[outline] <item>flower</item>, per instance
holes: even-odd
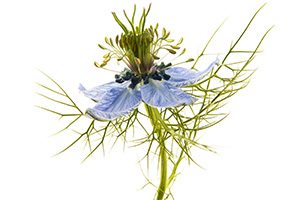
[[[209,54],[205,51],[221,26],[219,26],[210,38],[190,69],[177,66],[181,64],[195,61],[192,57],[183,62],[166,64],[160,61],[170,54],[177,54],[173,61],[181,56],[186,52],[185,48],[181,50],[182,38],[177,41],[169,37],[171,33],[157,24],[146,27],[146,19],[151,7],[151,3],[147,9],[143,9],[142,15],[139,20],[135,20],[136,6],[134,8],[132,16],[128,16],[124,9],[125,24],[120,20],[115,13],[112,13],[115,20],[124,32],[112,38],[105,37],[105,44],[99,44],[100,48],[106,52],[103,56],[102,64],[95,63],[96,67],[112,71],[106,67],[111,58],[124,62],[126,66],[124,70],[115,75],[115,81],[87,90],[80,84],[79,90],[86,96],[96,102],[95,106],[83,112],[74,102],[62,87],[48,75],[44,74],[51,81],[51,86],[37,83],[41,88],[56,97],[49,96],[38,92],[38,94],[46,99],[69,108],[68,111],[53,110],[42,106],[37,107],[60,116],[60,118],[67,118],[72,119],[59,132],[72,129],[76,133],[77,137],[72,143],[58,153],[60,154],[84,139],[90,151],[85,160],[95,153],[101,146],[105,148],[106,137],[116,134],[114,145],[120,137],[129,142],[135,147],[146,144],[146,152],[140,162],[145,159],[149,167],[152,159],[151,153],[157,160],[158,168],[160,174],[159,183],[156,187],[155,200],[169,199],[171,192],[171,187],[177,176],[177,170],[181,162],[186,159],[198,165],[196,160],[191,155],[193,147],[212,152],[216,151],[209,146],[198,142],[198,136],[199,132],[216,125],[229,115],[220,110],[226,101],[239,91],[247,86],[254,70],[247,68],[259,51],[262,42],[271,29],[266,31],[256,46],[251,50],[241,50],[239,45],[252,22],[264,5],[255,13],[245,28],[228,50],[221,63],[216,59],[203,71],[194,70],[201,57]],[[84,115],[93,119],[84,120],[85,128],[78,132],[72,128],[81,122]],[[134,133],[137,127],[139,131],[138,138],[134,135],[128,141],[126,133]],[[146,112],[139,112],[138,107],[143,102]],[[142,121],[138,120],[141,115],[148,118]],[[209,78],[201,79],[209,73]],[[191,105],[199,99],[199,103]],[[119,119],[117,118],[128,115],[129,116]],[[173,108],[181,105],[179,109]],[[146,177],[147,182],[152,181]]]
[[[158,108],[165,108],[174,107],[182,105],[189,105],[197,101],[198,99],[191,95],[186,93],[179,88],[198,82],[202,78],[218,63],[218,59],[209,65],[209,67],[203,71],[198,71],[181,67],[171,67],[171,63],[165,65],[163,62],[159,65],[153,65],[149,70],[142,74],[133,71],[128,69],[124,70],[122,73],[115,76],[116,80],[96,87],[90,90],[85,89],[81,84],[78,89],[86,96],[96,102],[96,105],[92,108],[87,109],[86,114],[97,120],[112,120],[128,114],[139,106],[142,101],[150,106]]]
[[[112,120],[125,115],[136,109],[142,101],[150,106],[158,108],[166,108],[184,105],[188,105],[193,103],[198,100],[193,96],[184,92],[180,87],[186,86],[197,82],[218,63],[216,59],[205,71],[198,71],[181,67],[173,67],[179,65],[166,64],[162,63],[158,64],[156,60],[160,60],[159,55],[161,50],[166,51],[171,54],[176,54],[184,38],[181,38],[176,44],[174,39],[169,39],[170,33],[164,27],[159,35],[159,25],[145,27],[146,19],[151,7],[151,3],[148,9],[143,9],[143,13],[137,25],[135,22],[136,5],[131,19],[124,10],[124,15],[130,26],[126,26],[117,16],[114,12],[112,13],[115,20],[122,29],[124,31],[114,38],[105,38],[106,45],[98,44],[102,50],[109,51],[103,57],[104,59],[101,65],[95,62],[96,67],[100,68],[104,68],[111,59],[114,58],[125,63],[127,67],[123,72],[115,75],[115,81],[102,85],[96,87],[90,90],[85,89],[81,84],[79,88],[87,97],[98,103],[92,108],[88,108],[86,112],[88,115],[98,120]],[[191,58],[179,64],[190,62],[195,60]],[[176,58],[184,54],[186,49],[184,49]]]

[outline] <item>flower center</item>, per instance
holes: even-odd
[[[172,77],[171,76],[165,73],[165,70],[171,66],[173,64],[169,63],[166,66],[163,62],[158,65],[154,65],[148,72],[142,74],[138,74],[134,72],[129,70],[130,69],[126,69],[120,74],[116,74],[115,77],[115,81],[118,83],[122,83],[126,81],[131,81],[129,88],[130,88],[134,89],[139,83],[143,82],[143,84],[148,84],[150,78],[154,80],[162,81],[163,80],[168,80]]]

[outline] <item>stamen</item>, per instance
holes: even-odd
[[[148,84],[149,82],[149,75],[147,74],[143,74],[142,77],[144,84]]]
[[[155,66],[151,67],[152,71],[151,70],[147,73],[141,74],[136,74],[133,72],[129,70],[125,70],[120,74],[116,74],[115,77],[117,83],[122,83],[130,80],[131,82],[129,86],[129,88],[130,88],[134,89],[143,79],[143,84],[148,84],[149,82],[149,78],[151,78],[154,80],[162,81],[163,80],[168,80],[172,77],[164,72],[166,68],[171,66],[173,64],[169,63],[166,66],[163,61],[158,65],[154,65]]]
[[[131,79],[133,75],[130,71],[127,71],[124,76],[121,77],[125,80],[126,80],[126,81]]]
[[[169,80],[171,76],[165,73],[164,69],[163,71],[160,71],[160,74],[164,80]]]
[[[162,79],[163,78],[159,75],[161,74],[158,74],[157,70],[155,73],[151,75],[151,77],[152,79],[161,81]]]
[[[123,83],[124,81],[124,79],[120,78],[121,79],[116,79],[116,82],[119,83]]]
[[[141,82],[142,78],[138,76],[132,76],[131,81],[131,85],[130,83],[129,88],[134,89],[138,83],[139,84]]]
[[[158,68],[163,70],[173,65],[171,64],[173,63],[168,63],[166,66],[163,61],[162,63],[161,61],[160,65],[157,66]]]

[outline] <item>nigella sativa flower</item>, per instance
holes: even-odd
[[[208,68],[202,71],[198,71],[181,67],[172,67],[171,63],[166,65],[162,63],[159,65],[154,65],[147,71],[142,74],[128,69],[125,70],[120,74],[115,75],[115,81],[98,86],[90,90],[85,89],[81,84],[79,88],[85,96],[91,99],[97,103],[93,108],[88,108],[86,113],[93,118],[99,120],[112,120],[121,116],[127,115],[129,113],[139,106],[142,101],[150,106],[158,108],[166,108],[192,104],[197,101],[197,98],[191,95],[186,93],[180,88],[197,82],[202,78],[218,63],[218,59],[210,64]]]
[[[151,3],[148,8],[143,10],[139,19],[135,19],[136,11],[136,5],[131,16],[123,11],[125,21],[121,20],[113,11],[113,17],[123,32],[112,37],[105,37],[103,43],[98,45],[104,52],[102,63],[95,62],[95,67],[116,72],[115,69],[108,69],[114,65],[107,65],[110,60],[122,61],[125,66],[124,70],[115,75],[115,80],[93,88],[89,90],[80,85],[79,90],[87,97],[96,102],[94,107],[88,108],[85,113],[78,107],[62,87],[50,77],[46,75],[53,84],[55,88],[39,84],[43,89],[60,97],[62,101],[43,94],[39,94],[51,101],[72,108],[67,112],[38,106],[45,110],[66,118],[74,118],[60,132],[72,128],[79,137],[59,153],[64,152],[82,139],[88,144],[90,152],[85,159],[91,156],[99,147],[103,147],[107,136],[117,132],[115,143],[120,136],[127,142],[127,133],[134,133],[136,128],[140,128],[138,136],[133,135],[133,146],[148,145],[145,156],[148,169],[150,168],[152,154],[157,161],[160,177],[155,196],[155,200],[163,200],[173,197],[170,189],[178,174],[177,168],[184,159],[197,163],[191,155],[191,148],[195,147],[212,152],[216,152],[210,147],[198,142],[198,132],[217,124],[227,117],[226,113],[218,111],[228,98],[247,85],[249,79],[254,72],[250,69],[246,68],[258,52],[260,46],[266,35],[272,29],[268,29],[253,51],[241,50],[239,44],[254,18],[263,6],[256,12],[235,43],[231,44],[220,65],[218,58],[208,66],[199,71],[195,70],[198,62],[202,56],[207,55],[206,50],[220,26],[216,30],[196,60],[190,58],[176,63],[172,62],[180,57],[186,52],[186,48],[180,48],[184,38],[177,40],[173,39],[169,31],[158,24],[147,26],[146,20],[151,7]],[[83,116],[92,117],[83,132],[74,130],[72,125],[81,123]],[[170,59],[172,63],[165,64],[161,61],[175,54],[177,56]],[[179,67],[180,64],[194,62],[189,68]],[[142,103],[146,107],[141,113],[138,107]],[[243,57],[239,56],[237,61],[231,58],[238,53]],[[139,121],[140,115],[147,116],[145,120]],[[91,142],[91,137],[95,138],[95,144]],[[148,183],[153,181],[146,177]],[[184,105],[192,105],[185,109]],[[172,109],[180,105],[180,109]],[[230,64],[226,59],[230,57]],[[209,77],[203,79],[208,73]]]

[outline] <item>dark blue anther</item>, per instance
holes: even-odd
[[[125,73],[126,74],[121,77],[126,81],[131,79],[133,74],[131,72],[128,71]]]
[[[141,81],[141,77],[134,76],[131,78],[131,82],[135,84],[137,84]]]
[[[172,77],[170,75],[166,74],[162,74],[164,80],[168,80]]]
[[[165,73],[164,69],[163,71],[161,71],[159,72],[160,76],[163,76],[161,77],[165,80],[169,80],[171,76]]]
[[[141,76],[144,81],[147,77],[148,75],[148,74],[142,74],[142,76]]]
[[[149,82],[149,76],[147,76],[144,80],[144,84],[148,84]]]
[[[144,80],[144,84],[148,84],[149,82],[149,77],[148,77]]]
[[[167,63],[169,64],[165,65],[165,68],[169,67],[173,64],[171,63]]]
[[[134,89],[135,88],[137,84],[139,84],[142,79],[141,77],[133,76],[132,76],[131,80],[131,84],[129,85],[129,89],[130,88]]]
[[[134,89],[136,85],[132,83],[131,83],[128,87],[132,89]]]
[[[156,71],[155,73],[151,75],[151,77],[152,79],[161,81],[162,79],[162,78]]]
[[[143,73],[142,78],[144,82],[144,84],[148,84],[149,82],[149,75],[148,74],[144,74]]]
[[[118,74],[116,74],[115,77],[115,81],[118,83],[123,83],[124,81],[124,79]]]
[[[157,67],[160,69],[164,69],[171,66],[173,64],[169,63],[168,63],[166,66],[164,62],[161,62]]]
[[[124,79],[120,78],[119,78],[115,80],[117,83],[123,83],[124,81]]]

